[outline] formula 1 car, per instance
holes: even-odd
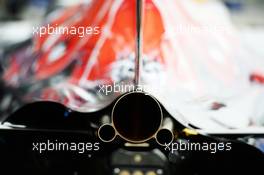
[[[85,174],[102,175],[108,174],[119,175],[170,175],[179,174],[188,175],[211,174],[257,174],[262,172],[261,163],[264,163],[264,155],[262,151],[264,132],[260,118],[248,117],[255,102],[262,105],[261,94],[263,90],[260,71],[256,72],[261,65],[250,64],[239,54],[241,50],[232,25],[227,22],[226,17],[209,17],[202,13],[206,9],[198,2],[189,1],[127,0],[100,0],[78,5],[62,11],[52,13],[44,25],[34,28],[34,38],[5,52],[1,79],[2,103],[5,108],[1,113],[0,137],[1,173],[5,175],[22,174],[41,174],[45,175],[58,174],[81,175]],[[208,2],[207,6],[216,11],[225,14],[223,8],[216,2]],[[197,16],[191,15],[193,10],[197,12]],[[206,26],[209,22],[214,27]]]

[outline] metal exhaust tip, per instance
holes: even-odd
[[[154,138],[156,134],[160,128],[162,124],[163,118],[162,110],[160,104],[155,98],[148,94],[143,92],[130,92],[120,97],[116,102],[112,111],[112,123],[118,135],[125,140],[132,143],[140,143],[150,140],[148,139]]]
[[[116,132],[113,126],[109,124],[105,124],[101,126],[98,130],[98,135],[101,141],[106,142],[111,142],[115,139],[116,135]]]
[[[174,136],[172,132],[171,131],[171,130],[164,128],[160,129],[157,133],[155,139],[156,137],[156,141],[159,145],[164,146],[165,146],[173,142],[174,138]]]

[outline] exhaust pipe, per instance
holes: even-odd
[[[159,103],[155,98],[150,95],[146,93],[140,92],[131,92],[126,94],[125,94],[118,99],[114,105],[111,116],[111,124],[110,124],[110,119],[102,123],[106,123],[99,128],[98,133],[99,138],[104,142],[112,142],[117,135],[123,139],[131,143],[142,143],[154,138],[159,145],[164,146],[171,143],[174,139],[173,128],[173,121],[168,117],[163,120],[163,115],[161,107]]]
[[[116,135],[116,132],[113,126],[109,124],[105,124],[101,126],[98,130],[98,135],[100,139],[104,142],[111,142],[115,139]]]
[[[163,115],[161,107],[159,103],[155,98],[150,95],[146,93],[140,92],[131,92],[120,97],[115,104],[112,111],[112,124],[117,134],[118,135],[125,140],[132,143],[141,143],[149,140],[150,139],[155,137],[162,124],[163,119]]]
[[[165,118],[163,122],[163,124],[162,128],[159,129],[157,133],[155,139],[156,137],[156,141],[159,145],[164,146],[169,144],[173,142],[174,138],[173,127],[173,123],[171,119],[169,118]]]

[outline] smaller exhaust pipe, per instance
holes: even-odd
[[[172,142],[174,138],[174,137],[173,133],[169,130],[165,128],[161,128],[163,129],[160,129],[156,135],[156,140],[159,145],[164,146],[169,144],[172,143]]]
[[[111,142],[115,139],[116,135],[116,132],[113,126],[109,124],[105,124],[101,126],[98,130],[98,135],[100,139],[104,142]]]
[[[162,126],[158,131],[155,138],[157,143],[162,146],[168,145],[169,144],[173,142],[174,138],[173,127],[173,123],[171,119],[170,118],[166,118],[163,120],[163,124]]]

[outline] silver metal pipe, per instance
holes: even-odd
[[[158,131],[155,137],[156,141],[159,145],[164,146],[168,144],[172,143],[175,137],[173,130],[174,126],[173,127],[173,122],[170,117],[169,119],[168,117],[164,119],[163,122],[162,126]]]
[[[116,135],[116,131],[112,125],[110,124],[103,124],[98,130],[98,137],[99,137],[101,141],[106,142],[111,142],[115,139]]]

